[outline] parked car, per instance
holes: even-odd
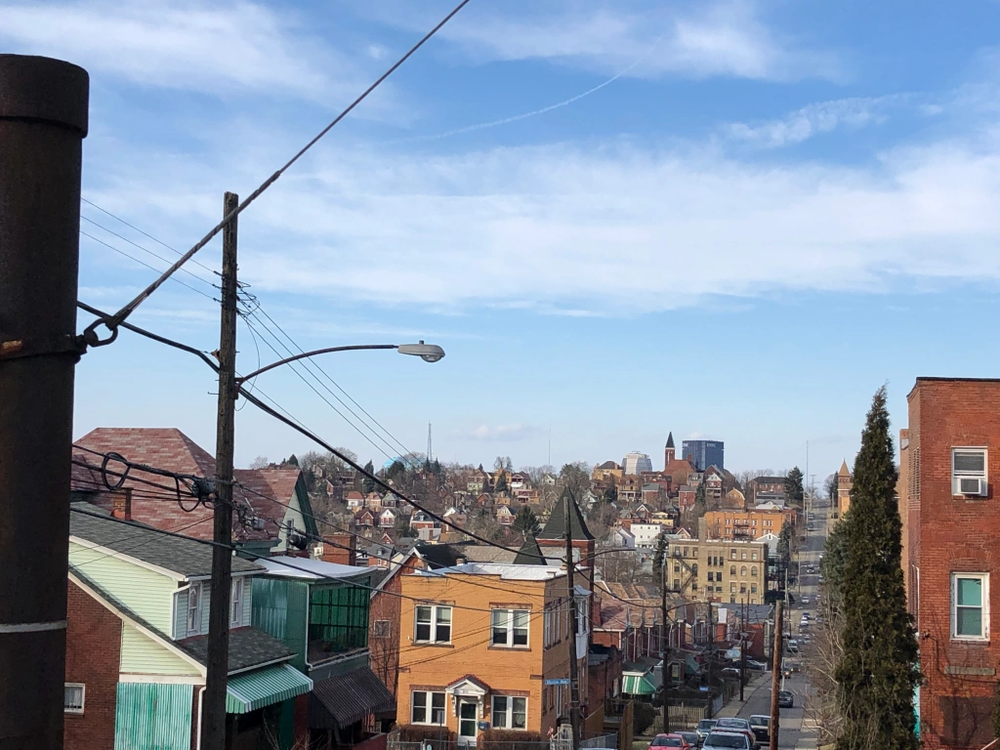
[[[770,742],[770,715],[751,715],[749,719],[750,726],[756,737],[759,743]]]
[[[811,602],[808,596],[802,596],[801,600],[800,601],[802,605],[807,605]]]
[[[680,731],[678,734],[685,738],[689,745],[694,748],[700,748],[702,744],[702,738],[695,732]]]
[[[679,733],[660,733],[655,736],[649,746],[650,749],[659,747],[676,748],[680,750],[694,750],[694,747]]]
[[[702,750],[753,750],[755,744],[746,734],[741,732],[721,731],[712,731],[705,739]]]
[[[778,702],[780,708],[790,708],[794,707],[794,700],[792,692],[787,690],[780,690],[778,694]]]
[[[751,747],[756,747],[757,743],[757,739],[748,720],[740,717],[725,717],[719,719],[714,731],[739,732],[745,734],[749,739],[751,743]]]
[[[741,674],[740,669],[733,667],[728,667],[723,669],[722,669],[720,673],[722,677],[733,679],[741,679]]]
[[[716,725],[717,720],[713,719],[701,719],[697,725],[695,731],[699,736],[703,742],[708,735]]]
[[[787,644],[787,648],[790,653],[797,654],[798,652],[798,641],[795,639],[790,639]]]
[[[754,670],[763,671],[768,669],[768,665],[766,663],[758,661],[751,659],[746,659],[746,668]]]

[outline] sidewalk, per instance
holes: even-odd
[[[756,672],[744,688],[744,695],[745,699],[742,703],[736,696],[715,715],[715,718],[732,717],[737,716],[746,704],[753,702],[758,693],[770,695],[771,677],[771,672]]]

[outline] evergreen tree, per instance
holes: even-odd
[[[791,505],[801,506],[804,500],[803,472],[796,466],[786,474],[785,483],[785,492]]]
[[[297,467],[299,466],[299,462],[294,453],[284,462],[285,464]]]
[[[500,472],[494,486],[494,493],[502,493],[507,491],[508,487],[507,476],[505,472]]]
[[[396,483],[405,478],[407,473],[405,464],[401,461],[397,459],[389,467],[386,472],[386,478],[394,483]]]
[[[782,526],[777,545],[777,551],[779,559],[785,566],[789,563],[791,556],[791,542],[792,532],[791,527],[786,521]]]
[[[901,523],[894,495],[898,477],[886,403],[885,386],[876,391],[862,436],[861,448],[856,460],[851,511],[843,522],[844,566],[839,592],[843,616],[843,655],[835,671],[842,728],[836,744],[837,750],[917,750],[919,745],[915,733],[913,693],[921,678],[917,663],[918,649],[912,619],[907,611],[901,560]]]
[[[616,502],[618,498],[618,493],[617,488],[613,481],[612,481],[603,493],[604,502],[608,503],[608,504]]]
[[[654,571],[659,571],[665,563],[666,558],[668,554],[668,542],[665,531],[661,531],[657,539],[657,542],[652,563]]]
[[[695,498],[695,503],[700,512],[702,513],[706,510],[707,504],[706,490],[704,483],[700,483],[696,489]]]
[[[541,525],[534,511],[529,506],[525,506],[519,511],[512,524],[512,528],[516,531],[536,537],[541,531]]]
[[[362,485],[362,491],[366,496],[375,490],[375,482],[368,475],[374,475],[374,467],[373,463],[370,459],[364,467],[365,476],[363,474]]]

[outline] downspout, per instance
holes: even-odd
[[[202,723],[203,711],[203,699],[206,686],[202,686],[199,690],[198,695],[198,706],[197,737],[195,750],[201,750]]]

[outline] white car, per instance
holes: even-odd
[[[749,737],[745,733],[736,731],[723,731],[713,730],[706,738],[702,746],[702,750],[753,750],[754,746]]]

